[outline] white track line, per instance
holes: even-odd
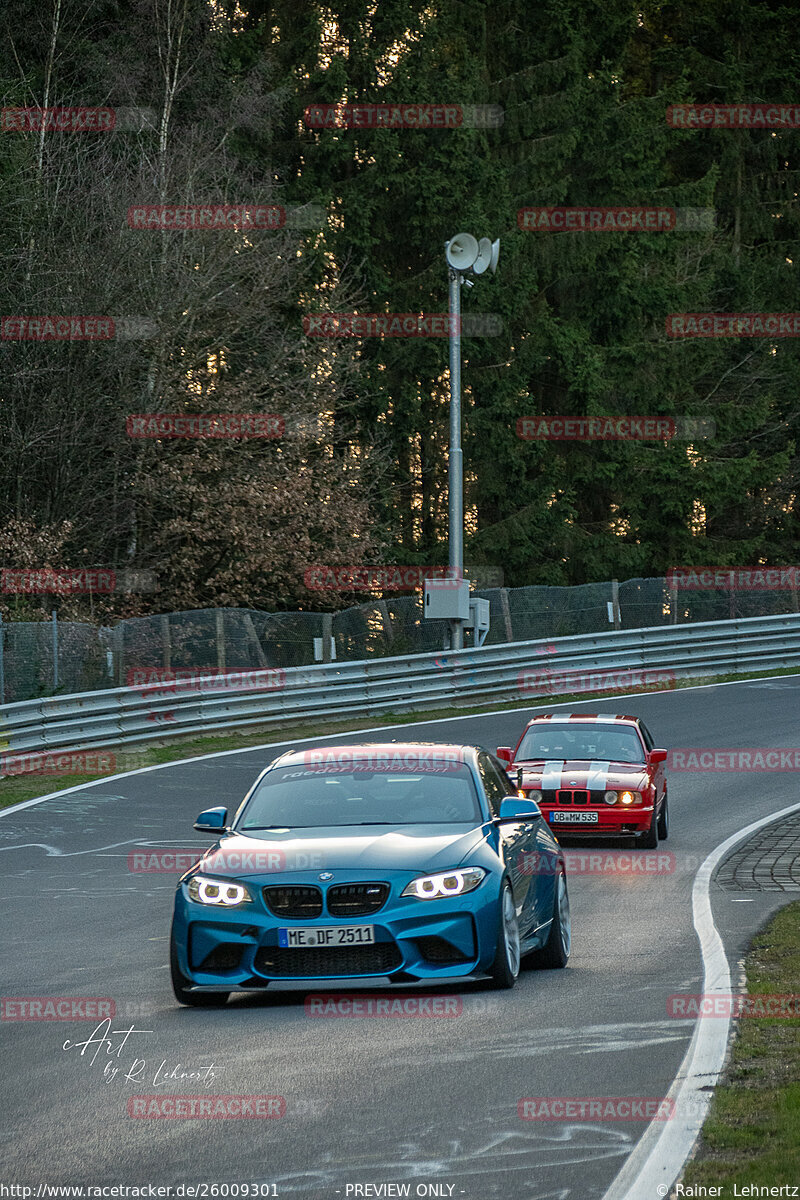
[[[361,730],[341,731],[331,734],[331,741],[358,733],[366,734],[401,729],[408,725],[428,725],[498,716],[543,708],[572,707],[597,700],[633,699],[643,696],[671,694],[718,687],[739,686],[776,679],[800,679],[800,673],[788,675],[759,677],[751,679],[727,681],[721,683],[697,685],[660,691],[647,690],[641,693],[626,693],[622,696],[614,695],[546,704],[525,704],[513,709],[490,710],[486,712],[418,721],[410,720],[402,724],[382,725]],[[149,766],[118,774],[110,774],[99,779],[22,802],[15,805],[0,809],[0,817],[37,805],[46,801],[116,780],[209,759],[273,749],[282,746],[298,745],[325,740],[327,735],[323,732],[315,736],[209,753]]]
[[[692,1151],[708,1111],[713,1090],[725,1062],[730,1024],[730,1017],[699,1017],[696,1021],[692,1040],[668,1094],[675,1104],[674,1117],[666,1122],[652,1122],[603,1196],[603,1200],[653,1200],[668,1194]],[[704,969],[703,994],[731,994],[730,966],[712,912],[710,894],[711,877],[719,863],[733,847],[764,826],[800,811],[799,802],[751,823],[726,839],[706,857],[695,877],[692,894],[693,920],[700,945]]]

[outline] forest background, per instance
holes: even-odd
[[[198,0],[19,0],[0,33],[3,109],[106,106],[118,112],[117,128],[106,133],[0,132],[0,312],[4,315],[111,315],[119,335],[105,341],[0,340],[0,566],[152,571],[159,590],[92,597],[92,619],[223,606],[277,610],[342,607],[365,595],[323,593],[305,586],[312,564],[447,564],[448,339],[307,337],[303,318],[315,313],[440,313],[448,311],[444,242],[461,230],[501,240],[499,268],[463,294],[464,312],[491,314],[498,330],[464,338],[465,561],[501,568],[508,587],[661,576],[677,564],[797,563],[800,361],[795,338],[668,338],[670,313],[792,313],[797,303],[799,129],[675,129],[666,110],[678,104],[800,103],[796,8],[751,0],[587,4],[582,0],[391,0],[202,2]],[[520,416],[658,415],[713,422],[714,436],[693,441],[544,441],[518,437]],[[549,232],[520,228],[519,209],[549,205],[668,207],[713,218],[662,232]],[[318,128],[303,118],[311,104],[488,105],[502,120],[447,128]],[[126,432],[131,413],[278,413],[286,431],[276,439],[135,439]],[[216,204],[280,205],[289,216],[279,230],[169,230],[130,228],[132,206]],[[88,618],[87,597],[1,596],[3,619]]]

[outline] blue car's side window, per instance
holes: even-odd
[[[510,789],[504,785],[497,772],[494,768],[488,755],[484,752],[480,752],[477,757],[478,768],[490,808],[493,816],[499,816],[501,800],[509,793]]]

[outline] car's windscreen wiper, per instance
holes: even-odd
[[[241,829],[235,832],[263,831],[272,830],[288,830],[295,829],[314,828],[307,826],[293,826],[282,824],[280,825],[246,826],[241,827]]]
[[[234,832],[244,833],[258,831],[283,830],[291,830],[315,828],[341,828],[367,826],[392,826],[403,823],[395,821],[364,821],[366,822],[338,823],[334,825],[318,826],[298,826],[276,825],[252,826],[244,826]]]

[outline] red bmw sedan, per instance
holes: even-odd
[[[642,720],[630,715],[579,714],[538,714],[528,724],[516,748],[498,747],[496,756],[509,765],[507,769],[522,794],[538,803],[548,825],[557,833],[608,836],[631,835],[642,848],[651,849],[667,837],[669,817],[665,763],[668,751],[655,747],[654,739]]]

